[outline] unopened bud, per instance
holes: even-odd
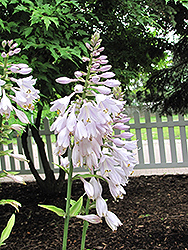
[[[3,43],[2,44],[2,45],[4,49],[7,43],[7,41],[5,40],[1,42]]]

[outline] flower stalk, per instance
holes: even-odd
[[[86,234],[89,224],[89,222],[85,221],[84,220],[83,227],[82,235],[81,246],[81,250],[84,250],[85,248]],[[89,213],[89,208],[90,200],[91,199],[87,198],[85,211],[85,215],[88,215]]]
[[[68,178],[67,189],[67,195],[66,199],[67,197],[66,204],[66,213],[64,223],[63,239],[63,243],[62,250],[66,250],[67,248],[68,231],[69,226],[70,214],[70,201],[71,197],[72,183],[73,166],[72,161],[72,150],[70,151],[69,160],[70,163],[69,168]]]

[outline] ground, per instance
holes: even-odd
[[[123,199],[116,203],[110,195],[107,186],[104,185],[103,197],[108,199],[108,208],[112,211],[119,217],[123,224],[116,232],[112,232],[105,222],[97,225],[90,225],[87,234],[86,249],[95,250],[104,249],[108,250],[112,249],[141,250],[165,249],[172,250],[180,249],[184,250],[188,249],[188,175],[165,175],[161,176],[149,176],[131,177],[126,189],[127,193]],[[17,250],[41,250],[45,249],[52,250],[60,250],[62,242],[63,219],[55,214],[42,208],[38,207],[38,204],[52,204],[64,208],[64,200],[65,192],[53,197],[47,197],[42,194],[35,183],[29,183],[25,186],[18,184],[3,183],[0,188],[0,199],[7,198],[15,199],[21,203],[22,207],[16,217],[16,222],[11,235],[4,246],[0,249]],[[71,219],[71,223],[67,250],[79,250],[80,246],[82,221],[75,219]],[[0,223],[0,231],[1,231],[14,210],[10,205],[0,207],[1,220]],[[77,181],[73,186],[72,198],[77,199],[83,192],[83,184]]]

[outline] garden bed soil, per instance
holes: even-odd
[[[105,249],[107,250],[126,249],[147,250],[158,249],[162,250],[169,249],[180,249],[184,250],[188,249],[188,175],[165,175],[161,176],[149,176],[131,177],[126,188],[127,193],[123,199],[116,203],[110,195],[106,185],[103,186],[103,197],[108,200],[108,208],[118,216],[123,223],[123,226],[119,227],[117,231],[112,232],[105,222],[96,225],[90,224],[87,232],[86,249],[95,250]],[[6,241],[6,245],[1,248],[2,250],[6,249],[11,250],[42,250],[46,249],[51,250],[60,250],[62,243],[63,219],[55,214],[42,208],[38,207],[38,204],[50,204],[65,208],[65,191],[53,197],[47,197],[41,193],[36,183],[28,183],[26,186],[13,183],[3,183],[0,187],[0,199],[14,199],[20,202],[22,206],[19,213],[16,214],[16,223],[10,236]],[[68,237],[68,250],[79,250],[80,248],[82,221],[75,219],[71,219],[70,229]],[[0,231],[2,231],[11,215],[14,210],[10,205],[0,206]],[[77,181],[73,185],[72,199],[78,199],[83,193],[83,187],[82,183]]]

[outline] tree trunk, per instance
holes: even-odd
[[[36,120],[35,125],[27,125],[26,130],[22,135],[21,140],[22,138],[22,143],[26,157],[29,161],[29,167],[36,180],[37,183],[41,190],[48,195],[53,195],[62,191],[64,186],[65,180],[65,172],[60,168],[59,172],[59,176],[57,180],[56,181],[54,173],[50,166],[49,162],[46,155],[44,142],[43,141],[39,133],[40,123],[42,110],[39,110],[37,115],[37,119]],[[28,130],[31,129],[31,132],[34,139],[37,145],[39,154],[41,159],[43,170],[44,170],[45,178],[44,180],[42,179],[37,171],[31,158],[30,153],[28,147],[27,139],[28,137]]]

